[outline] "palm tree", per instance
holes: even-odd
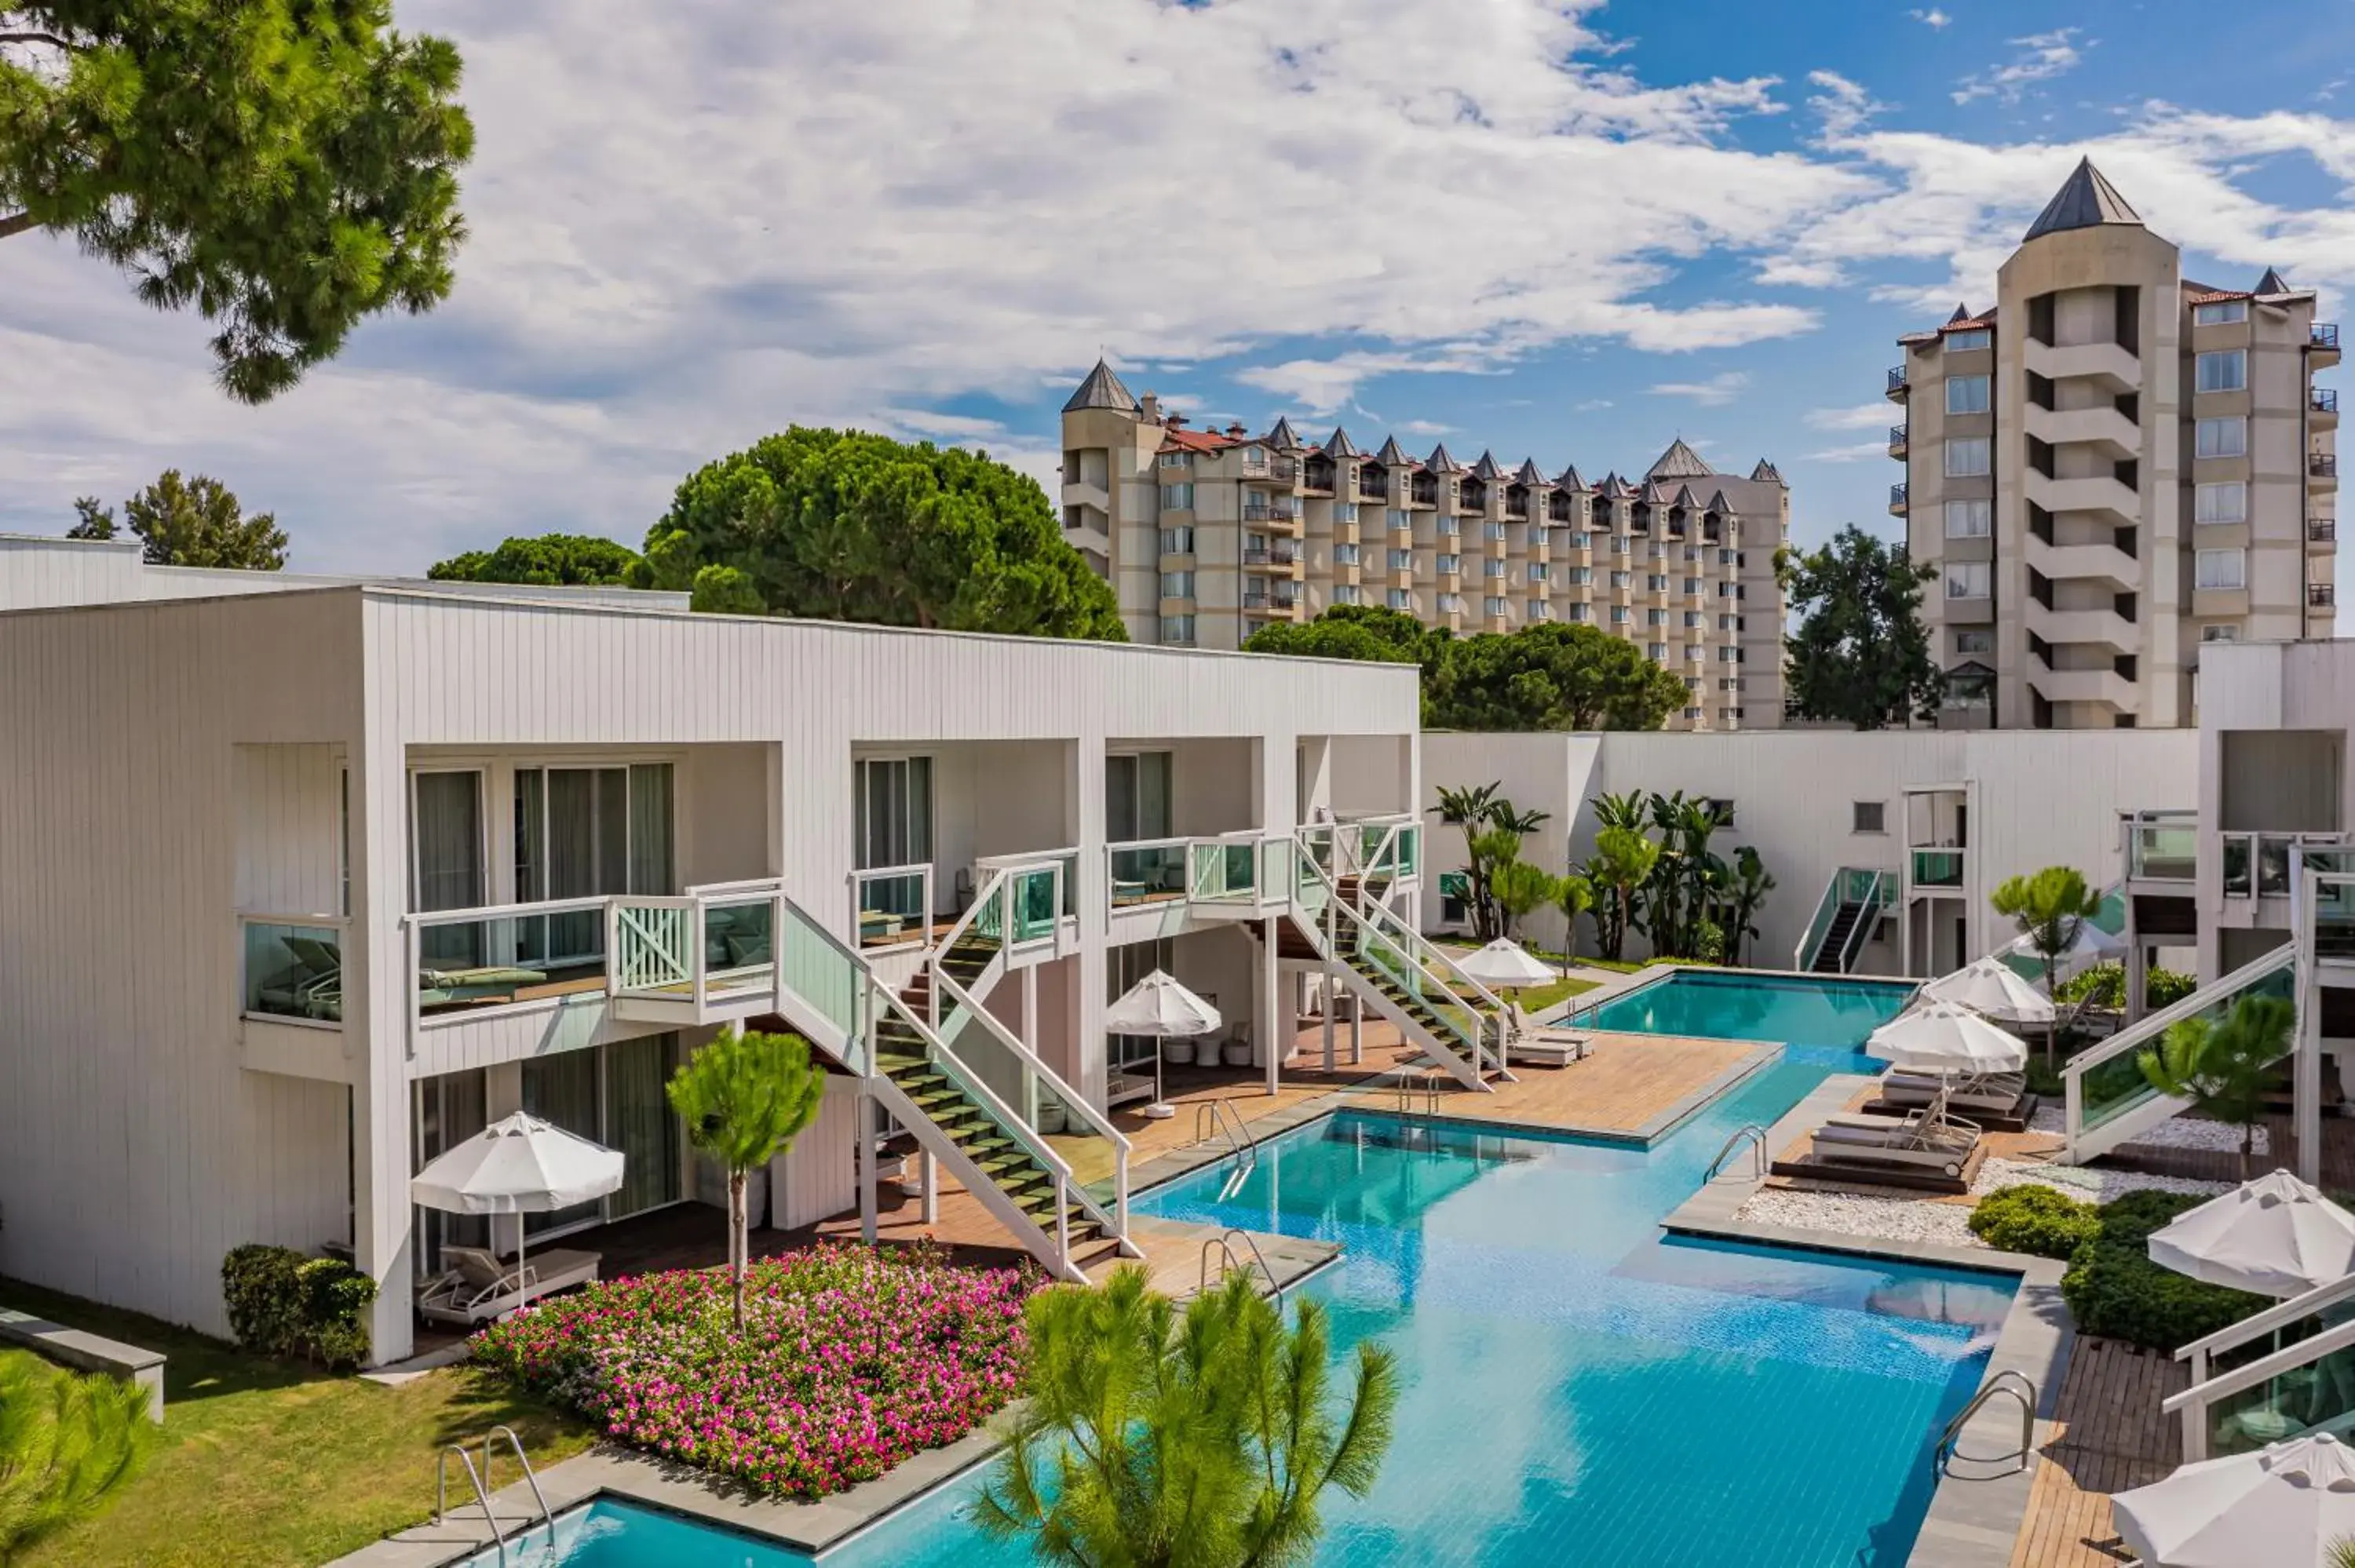
[[[1558,880],[1540,868],[1516,858],[1493,865],[1490,871],[1490,894],[1501,915],[1499,936],[1511,937],[1514,924],[1557,898]]]
[[[2015,875],[1999,885],[1990,900],[1995,912],[2011,918],[2042,962],[2046,995],[2052,996],[2059,963],[2076,943],[2084,921],[2099,912],[2101,898],[2077,869],[2052,865],[2030,875]],[[2047,1065],[2057,1065],[2057,1018],[2048,1026]]]
[[[1578,916],[1595,906],[1595,891],[1593,883],[1584,875],[1574,870],[1555,881],[1553,902],[1564,916],[1563,971],[1566,976],[1573,959]]]
[[[1372,1342],[1358,1347],[1351,1389],[1335,1409],[1328,1319],[1320,1302],[1303,1300],[1290,1327],[1243,1272],[1194,1299],[1183,1310],[1147,1287],[1146,1269],[1124,1265],[1103,1287],[1059,1287],[1035,1295],[1027,1309],[1031,1354],[1008,1445],[971,1512],[981,1532],[1000,1542],[1028,1536],[1035,1561],[1080,1568],[1271,1568],[1306,1562],[1322,1528],[1319,1501],[1329,1488],[1360,1498],[1370,1489],[1391,1440],[1399,1389],[1393,1357]]]
[[[1591,802],[1598,828],[1621,828],[1640,832],[1645,825],[1646,814],[1646,797],[1644,791],[1632,790],[1616,795],[1606,792],[1596,797]]]
[[[1711,836],[1723,821],[1719,807],[1705,797],[1688,797],[1678,790],[1668,796],[1653,795],[1649,802],[1650,821],[1659,831],[1660,856],[1650,879],[1646,904],[1648,934],[1657,952],[1669,956],[1692,957],[1708,911],[1710,891],[1723,871],[1723,863],[1709,847]]]
[[[2140,1051],[2137,1059],[2146,1080],[2162,1094],[2190,1100],[2216,1119],[2242,1128],[2241,1180],[2245,1182],[2254,1177],[2254,1134],[2265,1111],[2272,1067],[2293,1047],[2296,1025],[2296,1006],[2286,998],[2244,993],[2220,1021],[2199,1015],[2172,1024],[2156,1045]]]
[[[2331,1544],[2328,1568],[2355,1568],[2355,1536],[2341,1537]]]
[[[749,1247],[746,1183],[748,1173],[781,1155],[815,1117],[825,1090],[825,1074],[811,1064],[809,1043],[796,1035],[746,1032],[721,1034],[697,1051],[666,1086],[668,1103],[681,1119],[692,1144],[719,1161],[728,1173],[730,1282],[733,1328],[741,1334],[744,1326],[744,1292]]]
[[[1760,855],[1754,846],[1743,845],[1736,849],[1734,864],[1721,888],[1721,924],[1726,934],[1729,961],[1742,966],[1747,942],[1760,935],[1755,921],[1767,895],[1776,885],[1775,880],[1764,871]]]
[[[134,1475],[152,1446],[155,1429],[144,1388],[102,1376],[73,1374],[56,1370],[28,1353],[0,1352],[0,1568],[55,1532],[91,1512]]]
[[[1599,947],[1604,958],[1615,963],[1621,959],[1625,939],[1636,916],[1636,900],[1652,877],[1660,854],[1660,846],[1636,830],[1614,827],[1603,829],[1596,836],[1596,851],[1584,868],[1584,876],[1599,896],[1593,910]]]
[[[1476,840],[1491,827],[1491,809],[1502,786],[1499,781],[1479,786],[1459,788],[1441,787],[1438,790],[1439,804],[1433,809],[1444,825],[1454,826],[1463,833],[1465,848],[1465,905],[1471,915],[1475,934],[1486,941],[1486,931],[1491,921],[1484,864]]]

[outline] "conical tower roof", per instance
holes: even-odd
[[[1536,487],[1546,485],[1548,482],[1532,459],[1526,459],[1515,476],[1516,482],[1526,486]]]
[[[1327,456],[1337,459],[1356,458],[1364,456],[1348,439],[1344,429],[1337,427],[1321,449]]]
[[[1612,501],[1629,499],[1635,493],[1615,471],[1608,472],[1598,493],[1603,499]]]
[[[1690,485],[1687,483],[1679,486],[1670,503],[1672,507],[1690,512],[1700,510],[1701,503]]]
[[[1444,473],[1462,471],[1462,465],[1450,454],[1443,442],[1435,446],[1429,458],[1425,460],[1425,467],[1435,472]]]
[[[1562,490],[1574,493],[1589,493],[1591,487],[1585,484],[1572,463],[1566,467],[1555,481],[1556,485]]]
[[[1647,481],[1637,494],[1637,498],[1642,503],[1652,506],[1666,506],[1673,503],[1673,498],[1659,480],[1655,478]]]
[[[1658,478],[1708,476],[1715,471],[1698,453],[1679,438],[1673,442],[1648,471],[1648,477]]]
[[[1712,493],[1706,506],[1707,511],[1722,514],[1731,514],[1734,510],[1723,490],[1720,488]]]
[[[1063,412],[1068,413],[1087,409],[1109,409],[1125,413],[1140,412],[1139,404],[1103,359],[1100,359],[1063,407]]]
[[[2023,243],[2054,232],[2114,224],[2141,226],[2142,220],[2103,175],[2084,157],[2023,237]]]
[[[1947,325],[1969,322],[1975,319],[1966,303],[1959,302],[1955,311],[1948,320]]]
[[[1496,462],[1491,452],[1485,450],[1471,470],[1473,477],[1485,481],[1492,481],[1502,477],[1503,471]]]
[[[1778,471],[1771,461],[1762,458],[1757,464],[1750,476],[1753,482],[1783,484],[1784,481]]]
[[[1388,437],[1375,458],[1377,461],[1386,467],[1409,466],[1412,461],[1402,451],[1394,437]]]
[[[2275,269],[2269,266],[2253,291],[2260,297],[2291,293],[2295,291]]]
[[[1280,417],[1264,440],[1267,445],[1279,451],[1295,451],[1303,449],[1303,443],[1294,428],[1289,424],[1288,418]]]

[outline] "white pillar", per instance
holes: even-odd
[[[870,1245],[879,1240],[878,1170],[874,1096],[862,1088],[857,1096],[855,1112],[858,1170],[862,1239]]]
[[[937,1160],[928,1149],[920,1152],[920,1164],[922,1189],[922,1216],[924,1224],[932,1224],[938,1222],[939,1186]]]
[[[2294,1124],[2297,1148],[2298,1176],[2318,1187],[2321,1181],[2322,1123],[2321,1118],[2321,991],[2314,963],[2310,961],[2311,945],[2309,940],[2297,966],[2298,1030],[2294,1066]]]
[[[1273,1097],[1280,1088],[1280,1063],[1290,1044],[1288,1037],[1292,1022],[1284,1007],[1280,977],[1279,921],[1272,917],[1263,921],[1257,1011],[1261,1019],[1258,1047],[1263,1058],[1266,1092]]]

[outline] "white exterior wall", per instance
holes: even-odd
[[[1552,812],[1525,857],[1556,873],[1593,850],[1593,797],[1635,789],[1732,800],[1736,821],[1712,842],[1721,854],[1753,844],[1777,884],[1761,915],[1754,960],[1764,967],[1787,966],[1831,874],[1842,865],[1899,870],[1905,847],[1905,790],[1940,786],[1966,787],[1970,802],[1966,895],[1971,952],[1985,952],[2010,933],[1986,903],[2003,878],[2060,863],[2078,866],[2096,887],[2115,880],[2122,870],[2118,811],[2189,808],[2198,800],[2198,736],[2188,731],[1805,731],[1744,734],[1430,735],[1423,741],[1424,802],[1435,809],[1438,789],[1499,781],[1517,807]],[[1463,863],[1460,835],[1434,828],[1429,869],[1434,874]],[[1854,833],[1853,802],[1885,801],[1884,834]],[[1558,914],[1533,921],[1534,938],[1550,946],[1561,935]],[[1426,922],[1437,918],[1436,896],[1426,901]]]

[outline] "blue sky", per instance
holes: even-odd
[[[0,243],[0,530],[61,532],[78,493],[116,501],[168,465],[212,472],[289,528],[300,567],[405,571],[510,533],[580,530],[638,542],[689,469],[791,422],[850,423],[978,445],[1051,479],[1059,403],[1102,347],[1129,381],[1200,416],[1330,429],[1582,470],[1638,469],[1678,434],[1729,470],[1771,455],[1794,486],[1795,536],[1812,543],[1849,520],[1888,532],[1881,381],[1898,334],[1988,300],[1994,268],[2078,156],[2090,152],[2155,229],[2186,245],[2191,275],[2243,287],[2272,263],[2337,313],[2355,270],[2355,0],[2287,0],[2244,26],[2213,5],[1572,3],[1546,0],[898,0],[887,6],[778,7],[765,0],[681,0],[654,27],[625,0],[398,0],[400,24],[456,38],[479,133],[457,293],[432,316],[371,323],[339,362],[264,410],[229,406],[208,384],[201,323],[144,312],[117,277],[46,236]]]

